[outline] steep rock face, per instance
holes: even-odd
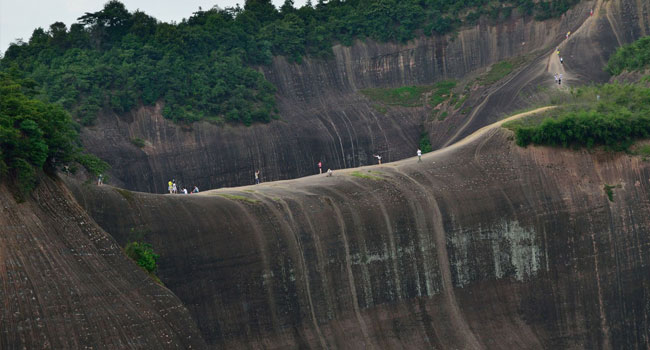
[[[0,349],[189,349],[201,349],[206,347],[192,318],[179,299],[167,289],[158,285],[124,255],[116,241],[108,235],[78,206],[65,187],[45,178],[26,203],[16,203],[4,184],[0,188],[0,300],[3,306],[0,310]]]
[[[509,22],[494,26],[483,23],[450,36],[416,39],[405,45],[387,43],[359,42],[351,47],[334,46],[334,59],[326,61],[307,59],[301,64],[292,64],[280,57],[275,58],[272,66],[259,68],[278,89],[277,97],[281,120],[265,125],[244,126],[218,126],[198,122],[189,129],[175,125],[161,116],[161,106],[145,107],[122,116],[105,113],[100,115],[97,126],[84,129],[82,136],[86,147],[112,164],[113,183],[132,189],[153,192],[165,192],[168,179],[175,178],[184,185],[205,188],[251,184],[255,170],[260,168],[264,180],[286,179],[312,174],[317,171],[316,164],[320,159],[327,168],[337,169],[372,164],[372,153],[380,153],[387,162],[414,155],[423,123],[430,132],[435,148],[450,143],[514,110],[528,105],[525,92],[534,90],[545,80],[551,80],[544,70],[544,58],[563,38],[566,32],[581,27],[592,6],[601,4],[587,1],[580,4],[559,19],[537,22],[529,18],[514,18]],[[527,55],[529,63],[512,76],[467,102],[475,109],[468,116],[460,115],[442,122],[425,122],[429,114],[428,108],[391,108],[384,114],[372,108],[373,103],[358,93],[358,89],[370,87],[395,87],[414,84],[430,84],[443,79],[458,78],[508,57]],[[604,79],[601,62],[619,43],[613,39],[620,32],[633,33],[621,37],[621,42],[633,40],[636,35],[647,31],[648,15],[645,3],[633,0],[607,1],[608,10],[599,27],[590,34],[599,44],[575,55],[586,58],[574,67],[585,67],[581,77],[587,81]],[[141,150],[129,142],[136,137],[146,140],[148,144]],[[587,61],[595,55],[600,58]]]
[[[224,189],[199,195],[158,195],[135,193],[123,195],[107,186],[84,188],[69,182],[80,204],[123,244],[135,230],[143,233],[161,255],[160,277],[188,307],[207,343],[218,348],[424,348],[494,349],[539,348],[629,349],[649,347],[650,241],[650,165],[640,159],[622,154],[604,154],[536,147],[520,148],[514,146],[509,132],[497,130],[465,146],[426,155],[421,163],[410,159],[382,166],[336,171],[333,177],[316,176],[236,189]],[[613,202],[609,200],[604,185],[611,185]]]

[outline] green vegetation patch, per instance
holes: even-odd
[[[433,151],[433,149],[430,141],[428,132],[425,130],[421,131],[421,136],[419,142],[419,147],[423,154],[424,153],[428,153],[432,151]]]
[[[456,86],[456,82],[452,80],[447,80],[436,83],[433,87],[432,93],[429,102],[430,106],[434,108],[448,99],[452,94],[452,89]]]
[[[216,194],[219,196],[229,199],[233,200],[237,200],[246,202],[251,203],[258,203],[259,201],[255,199],[249,198],[244,196],[228,194]]]
[[[126,255],[151,276],[154,280],[160,284],[162,284],[160,280],[156,275],[158,265],[157,264],[159,257],[154,251],[150,244],[136,241],[127,243],[124,249]]]
[[[424,105],[424,96],[429,94],[428,104],[434,108],[451,97],[453,95],[451,91],[456,86],[456,82],[452,80],[444,80],[433,85],[415,86],[407,86],[395,88],[373,88],[361,89],[360,92],[371,100],[387,105],[407,107],[418,107]],[[377,104],[373,104],[374,108],[385,114],[386,108]]]
[[[404,86],[406,87],[392,88],[369,88],[360,90],[360,92],[370,99],[388,105],[393,105],[407,107],[413,107],[422,106],[423,102],[423,94],[431,90],[431,86]]]
[[[617,187],[618,186],[605,184],[603,188],[610,202],[614,202],[613,195],[613,189]]]
[[[139,138],[135,138],[131,140],[132,144],[139,148],[143,148],[145,145],[145,141],[143,139]]]
[[[650,67],[650,36],[646,36],[630,44],[621,46],[610,58],[605,68],[607,72],[613,75],[621,74],[624,70],[633,71],[640,71]]]
[[[641,145],[635,150],[635,154],[643,156],[645,158],[650,157],[650,144],[643,144],[645,145]]]
[[[489,85],[494,83],[502,79],[513,71],[515,67],[513,64],[507,61],[502,61],[491,66],[490,70],[483,76],[479,80],[482,85]]]
[[[379,180],[383,180],[385,179],[379,176],[375,176],[383,173],[375,171],[368,170],[366,174],[360,171],[354,171],[349,175],[356,177],[364,179],[368,179],[377,181]]]
[[[606,149],[616,151],[627,151],[634,142],[639,139],[647,139],[650,135],[650,88],[637,85],[605,84],[606,85],[580,88],[572,92],[572,100],[562,108],[552,111],[553,117],[544,118],[540,123],[524,124],[509,124],[515,131],[517,144],[521,146],[532,144],[569,147],[582,147],[605,146]]]

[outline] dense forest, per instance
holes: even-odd
[[[15,193],[19,199],[31,191],[36,184],[38,170],[52,170],[59,166],[75,161],[87,167],[90,171],[95,173],[103,171],[107,168],[107,164],[92,155],[82,153],[78,138],[77,130],[78,126],[61,106],[44,102],[34,97],[37,93],[37,86],[33,80],[21,78],[16,72],[0,72],[0,181],[9,180],[12,184]]]
[[[439,35],[451,32],[465,24],[474,24],[483,16],[494,23],[512,16],[513,10],[540,20],[560,15],[580,0],[550,0],[544,1],[522,0],[320,0],[314,5],[310,2],[298,9],[288,0],[277,10],[269,0],[246,0],[244,7],[201,9],[179,23],[163,23],[140,11],[130,12],[118,0],[111,0],[99,11],[83,15],[69,29],[64,23],[56,22],[46,30],[38,27],[27,42],[18,42],[11,45],[0,62],[0,70],[16,69],[38,83],[38,97],[49,102],[60,104],[84,125],[91,125],[99,111],[106,109],[122,114],[141,104],[148,105],[164,100],[163,115],[177,122],[211,121],[216,123],[233,122],[248,124],[268,121],[276,116],[274,88],[254,67],[269,64],[274,55],[281,55],[299,63],[304,56],[326,59],[332,56],[331,47],[335,42],[350,46],[355,39],[371,38],[378,41],[407,41],[418,35]]]

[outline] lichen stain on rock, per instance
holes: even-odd
[[[451,264],[454,270],[454,286],[461,287],[469,284],[479,276],[483,278],[493,275],[496,279],[513,278],[521,282],[529,278],[535,277],[540,267],[541,250],[537,243],[537,236],[534,230],[522,228],[518,222],[504,220],[498,223],[487,226],[480,226],[475,230],[461,229],[449,235],[448,241],[450,247],[454,254]],[[488,268],[478,268],[474,262],[479,258],[476,247],[490,247],[492,266]],[[480,257],[488,252],[482,251]]]

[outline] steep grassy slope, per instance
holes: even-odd
[[[648,347],[648,298],[650,286],[646,263],[650,257],[650,163],[627,155],[567,151],[541,147],[520,148],[514,145],[510,131],[493,130],[466,145],[425,155],[421,164],[415,158],[383,166],[336,171],[333,177],[318,176],[185,196],[157,195],[134,193],[128,199],[109,187],[84,189],[71,182],[76,197],[101,226],[123,243],[134,229],[144,231],[161,256],[160,277],[188,307],[209,345],[230,348],[264,347],[347,348],[574,348],[595,349]],[[610,185],[612,202],[603,186]]]

